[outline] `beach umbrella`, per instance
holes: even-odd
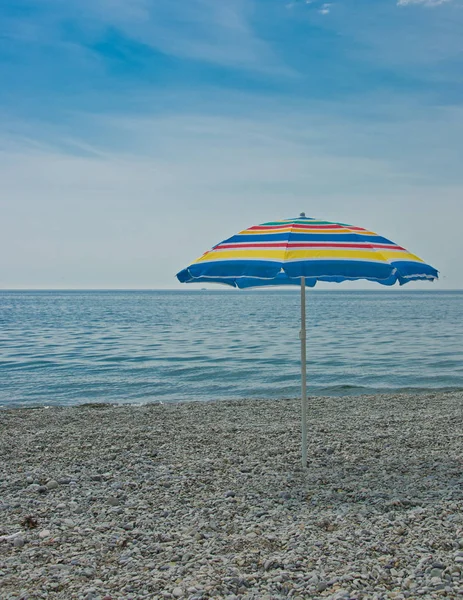
[[[358,227],[306,217],[304,212],[297,218],[270,222],[251,227],[214,246],[188,267],[177,274],[178,280],[183,283],[219,283],[242,289],[265,286],[298,285],[301,291],[301,328],[300,332],[301,352],[302,458],[302,466],[307,467],[307,396],[306,373],[306,287],[314,287],[318,281],[339,282],[364,279],[388,286],[398,283],[402,285],[414,280],[425,280],[432,281],[438,278],[438,271],[404,248],[371,231]]]

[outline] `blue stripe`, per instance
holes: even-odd
[[[227,278],[250,277],[256,277],[268,279],[272,279],[276,277],[280,271],[282,263],[263,260],[258,261],[244,260],[235,260],[231,261],[217,261],[205,262],[191,265],[187,270],[190,278],[196,279],[204,277],[211,278]],[[185,271],[178,275],[184,277],[187,275],[182,275]]]
[[[392,264],[366,261],[332,260],[301,261],[292,263],[285,263],[260,260],[234,260],[232,261],[214,261],[195,264],[180,272],[177,276],[180,282],[184,283],[201,282],[211,282],[224,283],[242,288],[247,287],[265,285],[299,285],[299,278],[303,276],[307,278],[307,285],[312,287],[317,281],[338,282],[349,280],[365,279],[378,282],[384,285],[392,285],[397,282],[404,284],[414,280],[434,278],[438,278],[438,272],[432,267],[424,263],[408,261],[397,261]]]
[[[389,278],[394,268],[388,263],[381,263],[365,261],[335,260],[315,260],[290,263],[285,264],[285,271],[290,278],[294,278],[303,276],[307,277],[324,278],[330,280],[334,278],[352,279],[364,278],[378,280],[384,280]]]
[[[397,280],[402,284],[406,283],[411,280],[429,279],[431,277],[437,279],[438,277],[438,271],[431,266],[425,263],[420,263],[409,261],[395,261],[390,264],[397,269],[398,273]]]

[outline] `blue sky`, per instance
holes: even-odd
[[[434,288],[463,288],[463,176],[461,166],[463,131],[462,36],[463,0],[342,0],[330,2],[297,0],[49,0],[4,0],[0,5],[0,204],[2,219],[0,246],[0,286],[4,288],[176,288],[175,274],[210,246],[251,224],[294,216],[303,210],[309,215],[368,227],[413,250],[441,271],[442,279]],[[415,284],[422,289],[433,289],[429,284]]]

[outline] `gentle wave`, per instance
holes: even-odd
[[[268,292],[0,292],[0,402],[2,406],[62,405],[92,402],[168,402],[272,397],[297,397],[300,392],[299,296],[294,292]],[[349,395],[391,392],[463,390],[463,293],[379,292],[308,292],[308,377],[309,395]]]

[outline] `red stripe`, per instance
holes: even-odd
[[[226,249],[249,248],[279,248],[283,247],[290,248],[342,248],[365,249],[377,248],[380,249],[393,249],[405,251],[405,248],[396,245],[376,244],[344,243],[333,243],[327,242],[323,243],[293,242],[287,243],[247,243],[225,244],[220,244],[213,249]]]
[[[335,224],[331,225],[315,225],[292,223],[286,225],[260,226],[254,226],[245,231],[264,230],[275,230],[291,228],[316,229],[346,229],[346,227],[339,225]]]

